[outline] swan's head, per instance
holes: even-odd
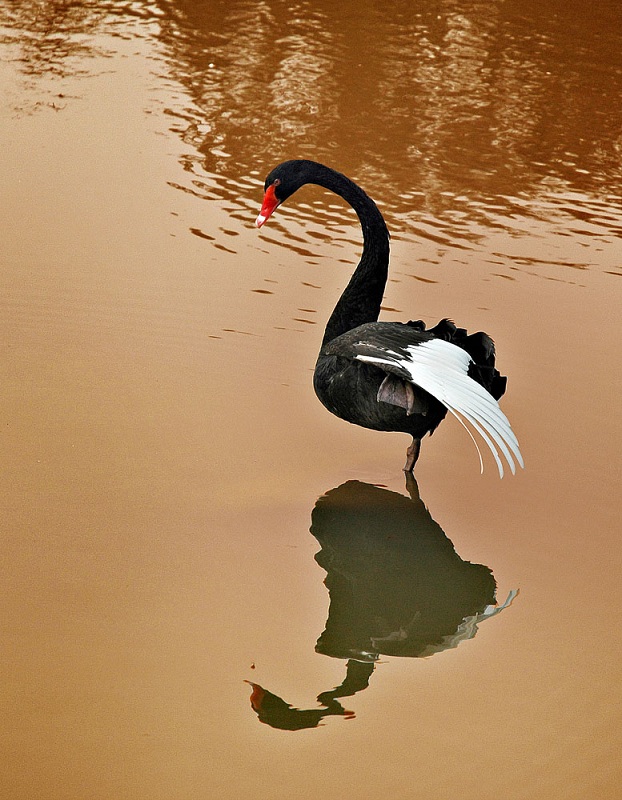
[[[282,163],[273,169],[267,177],[264,186],[264,196],[262,206],[256,221],[257,227],[261,227],[268,219],[277,207],[306,183],[313,182],[314,172],[320,165],[308,160],[291,160]]]

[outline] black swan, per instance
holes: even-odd
[[[255,224],[260,228],[279,205],[305,184],[317,184],[339,195],[354,208],[361,222],[364,244],[360,261],[328,321],[314,373],[314,388],[319,399],[329,411],[348,422],[375,430],[404,432],[413,436],[403,471],[412,472],[419,453],[422,436],[434,431],[449,410],[464,426],[476,445],[483,471],[483,460],[477,443],[466,422],[481,436],[492,452],[501,478],[504,473],[500,452],[505,458],[511,470],[515,474],[515,459],[522,468],[523,461],[516,438],[497,401],[505,392],[506,380],[495,368],[495,348],[491,338],[481,331],[470,335],[446,318],[428,331],[422,321],[400,322],[377,322],[388,274],[389,254],[389,233],[382,215],[373,200],[348,177],[324,165],[308,160],[289,160],[275,167],[266,178],[264,200]]]

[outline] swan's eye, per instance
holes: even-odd
[[[272,185],[275,187],[279,186],[281,184],[281,180],[277,178],[273,181]]]

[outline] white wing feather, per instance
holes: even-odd
[[[514,458],[522,468],[524,464],[516,437],[507,418],[501,410],[496,400],[478,383],[468,376],[468,369],[472,360],[468,353],[455,345],[440,339],[432,340],[407,347],[400,353],[387,349],[382,357],[356,355],[357,360],[388,367],[398,367],[407,372],[412,382],[439,400],[463,425],[475,443],[480,459],[480,467],[483,472],[483,462],[477,442],[465,422],[469,422],[490,448],[501,476],[505,473],[499,454],[500,449],[514,475],[516,469]]]

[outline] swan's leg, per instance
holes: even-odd
[[[420,499],[417,481],[411,471],[405,471],[405,476],[406,488],[411,499],[414,503],[420,502]]]
[[[404,468],[403,467],[404,472],[411,473],[413,470],[420,453],[421,440],[414,437],[412,443],[407,450],[407,459]]]

